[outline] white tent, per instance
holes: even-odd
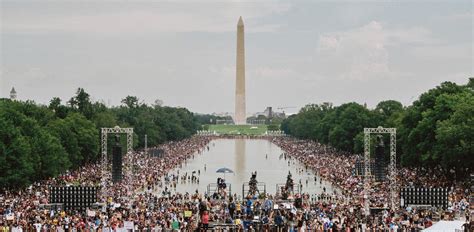
[[[430,227],[421,231],[425,232],[455,232],[456,229],[460,230],[462,229],[462,225],[466,222],[460,221],[440,221],[434,224]]]

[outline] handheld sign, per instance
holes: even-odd
[[[188,218],[192,216],[192,211],[184,211],[184,217]]]

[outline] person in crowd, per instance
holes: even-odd
[[[205,231],[204,232],[208,230],[209,224],[209,216],[208,211],[204,211],[201,221],[202,226],[201,231]]]

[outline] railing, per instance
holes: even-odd
[[[274,136],[285,136],[287,135],[283,132],[285,131],[277,130],[275,131],[269,130],[265,132],[265,135]]]
[[[226,124],[233,125],[234,123],[234,121],[230,119],[217,119],[216,122],[216,124],[223,124],[228,125]]]
[[[218,193],[218,188],[219,190],[217,183],[210,183],[212,184],[208,184],[207,189],[207,193],[210,197],[211,196],[216,192]],[[232,195],[231,185],[230,183],[226,183],[226,190],[228,190],[228,194],[226,195]]]
[[[245,198],[245,197],[249,195],[250,187],[249,182],[244,182],[242,186],[242,196],[244,200]],[[266,194],[266,184],[263,182],[258,182],[256,186],[257,188],[257,192],[258,194],[262,194],[262,193]]]
[[[264,125],[266,122],[267,121],[263,119],[261,120],[253,119],[255,120],[247,120],[247,123],[253,125]]]
[[[239,228],[239,225],[232,224],[226,223],[213,224],[211,223],[208,228],[213,231],[216,229],[222,230],[235,229]]]
[[[214,136],[219,135],[215,132],[217,131],[203,130],[198,130],[197,132],[196,130],[196,135],[201,136]]]
[[[333,195],[321,194],[315,194],[310,196],[310,201],[313,202],[333,202],[338,200],[342,198]]]
[[[297,193],[301,194],[301,192],[302,190],[300,185],[298,184],[293,184],[293,191],[290,193],[293,194]],[[285,187],[287,185],[285,184],[276,184],[276,193],[279,194],[277,193],[281,194],[281,189]]]
[[[38,209],[42,210],[44,209],[49,210],[53,209],[57,211],[60,211],[64,209],[64,204],[62,203],[53,203],[49,204],[40,204],[36,207],[38,207]]]

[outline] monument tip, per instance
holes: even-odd
[[[243,26],[244,24],[243,23],[242,16],[239,17],[238,26]]]

